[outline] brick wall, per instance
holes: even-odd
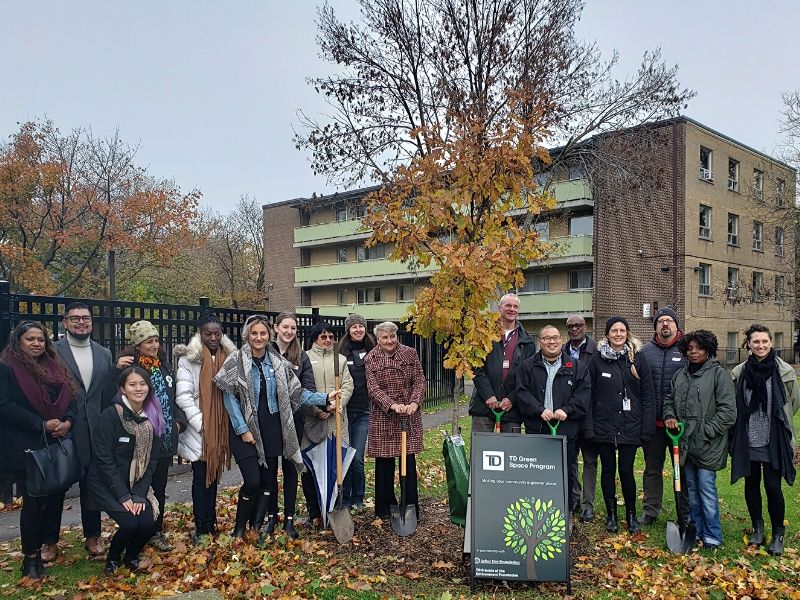
[[[274,205],[266,205],[263,210],[264,230],[264,252],[266,267],[266,284],[272,283],[273,287],[270,293],[270,310],[294,310],[296,306],[301,305],[299,288],[294,288],[294,267],[300,265],[300,249],[292,248],[294,228],[300,225],[298,209],[285,204]]]

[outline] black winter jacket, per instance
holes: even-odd
[[[596,344],[592,338],[586,336],[584,344],[580,347],[579,360],[587,365],[588,362],[596,351]],[[563,345],[562,350],[569,355],[569,349],[570,341]]]
[[[365,347],[361,349],[353,349],[347,357],[347,368],[353,381],[354,389],[346,408],[349,415],[356,415],[370,412],[371,404],[367,389],[366,374],[364,359],[368,351]]]
[[[26,449],[39,449],[44,446],[42,432],[45,421],[30,403],[17,382],[11,369],[4,363],[0,362],[0,434],[4,450],[0,454],[0,465],[4,471],[22,472],[25,468],[25,460],[24,453]],[[60,420],[74,422],[75,414],[74,398]],[[46,439],[48,444],[55,444],[57,439],[47,434]]]
[[[522,419],[517,406],[516,390],[517,386],[517,374],[524,360],[533,356],[536,351],[535,340],[518,324],[518,340],[506,380],[502,380],[504,354],[502,341],[493,342],[491,351],[487,356],[483,367],[476,369],[474,379],[474,391],[470,402],[469,411],[470,416],[494,417],[491,411],[486,405],[486,400],[494,395],[499,402],[507,396],[511,402],[513,407],[503,415],[502,422],[521,423]]]
[[[599,443],[616,443],[640,445],[651,438],[655,431],[655,401],[650,369],[640,351],[634,354],[634,364],[640,379],[636,379],[631,372],[629,360],[627,354],[616,360],[604,359],[599,350],[593,356],[589,364],[589,370],[592,382],[592,395],[583,429],[585,436]],[[630,410],[623,410],[624,398],[626,394],[630,401]]]
[[[586,409],[591,397],[591,381],[587,365],[579,361],[573,360],[566,352],[562,352],[562,365],[557,372],[553,384],[553,411],[560,409],[567,413],[568,418],[559,424],[558,435],[564,435],[569,440],[577,439],[581,424],[586,413]],[[524,361],[517,377],[517,388],[516,392],[518,407],[524,421],[526,433],[551,433],[541,417],[544,410],[545,389],[547,381],[547,371],[542,361],[541,351]]]
[[[152,479],[161,450],[160,438],[154,435],[149,464],[142,478],[131,487],[129,483],[130,466],[133,456],[136,438],[125,430],[121,422],[115,405],[111,405],[102,412],[93,437],[93,460],[90,466],[88,475],[89,495],[88,502],[90,510],[117,511],[124,511],[122,503],[130,499],[137,503],[143,502],[151,485]],[[123,419],[139,423],[145,419],[139,417],[123,404]]]
[[[670,392],[672,380],[675,374],[687,364],[685,358],[678,349],[677,342],[668,348],[660,346],[651,340],[641,351],[649,366],[653,382],[656,405],[656,421],[663,422],[663,412],[664,400]]]

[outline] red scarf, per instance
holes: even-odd
[[[683,333],[679,330],[678,330],[671,343],[667,344],[662,342],[659,337],[658,334],[654,334],[653,343],[663,348],[670,348],[676,344],[683,337]]]
[[[59,363],[49,356],[44,355],[36,361],[50,374],[50,382],[42,382],[35,379],[28,369],[12,355],[8,357],[7,362],[13,373],[14,377],[27,400],[38,414],[45,420],[54,419],[61,419],[69,407],[72,396],[72,388],[62,373]],[[51,396],[48,387],[58,387],[58,393]]]

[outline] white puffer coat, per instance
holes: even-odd
[[[176,391],[176,403],[184,412],[188,421],[188,427],[180,434],[177,451],[178,455],[185,460],[194,462],[202,458],[203,447],[202,436],[203,418],[199,403],[199,378],[202,364],[203,348],[200,334],[196,332],[187,345],[177,345],[173,351],[173,355],[178,359]],[[223,335],[221,343],[222,348],[229,354],[236,350],[236,346],[228,337]]]

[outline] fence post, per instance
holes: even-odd
[[[10,286],[10,282],[4,280],[0,280],[0,349],[5,348],[11,332],[11,314],[10,307],[11,301]]]
[[[312,307],[312,323],[315,324],[319,322],[320,312],[319,307]]]
[[[205,308],[209,308],[210,304],[210,300],[209,297],[200,297],[199,300],[199,305],[201,309]]]

